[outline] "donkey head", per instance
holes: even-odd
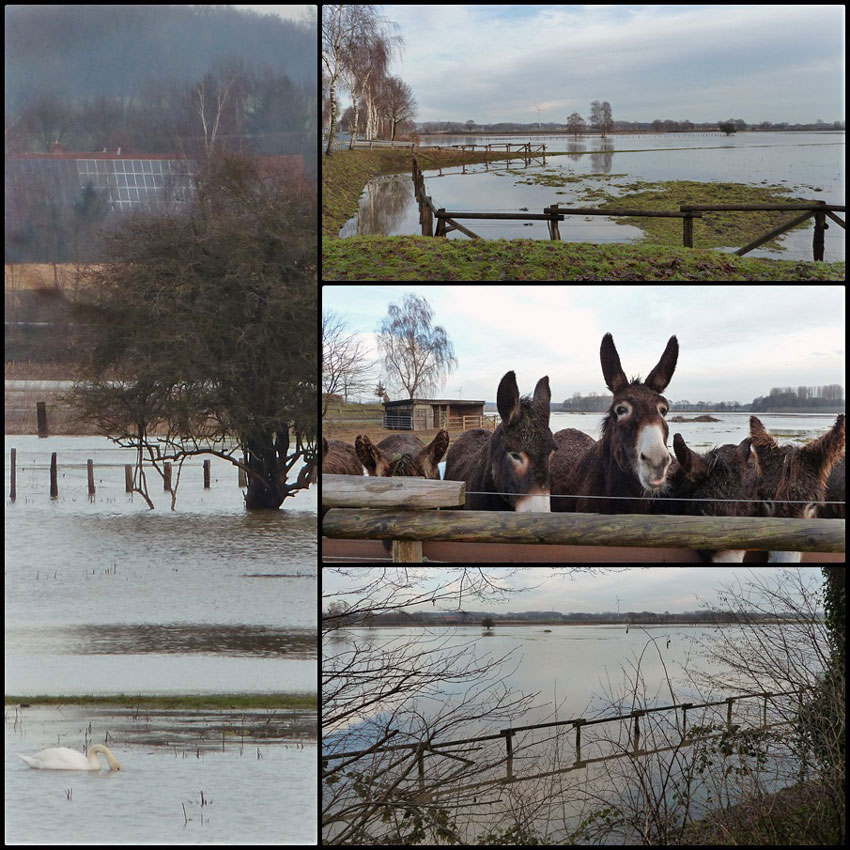
[[[414,476],[436,479],[440,478],[438,464],[448,448],[449,436],[445,430],[440,430],[428,446],[424,446],[420,440],[412,435],[392,435],[386,438],[378,445],[374,445],[366,435],[359,435],[355,441],[355,452],[370,476],[384,477],[401,476]]]
[[[678,359],[678,344],[676,336],[671,337],[661,358],[643,382],[638,378],[629,382],[623,370],[611,334],[607,333],[603,338],[600,350],[601,365],[606,384],[615,397],[603,425],[603,439],[611,448],[613,457],[620,470],[637,478],[643,490],[658,494],[664,487],[671,459],[666,444],[669,432],[665,417],[670,405],[661,394],[671,380]]]
[[[792,517],[817,517],[819,503],[824,502],[827,479],[834,465],[844,453],[845,417],[841,413],[828,433],[800,448],[779,445],[756,416],[750,416],[750,429],[757,474],[757,495],[760,500],[759,511],[763,516]]]
[[[547,375],[538,381],[532,398],[520,398],[515,373],[509,370],[501,380],[497,393],[497,407],[502,420],[493,435],[490,450],[490,471],[497,490],[513,507],[515,511],[549,512],[550,481],[549,476],[549,459],[556,446],[549,427],[550,407],[550,389]]]
[[[674,452],[681,468],[674,474],[674,488],[676,497],[700,500],[718,500],[692,502],[684,505],[683,512],[715,516],[747,515],[752,511],[748,501],[752,499],[753,477],[750,461],[751,438],[747,438],[737,445],[728,444],[712,449],[703,456],[689,449],[681,435],[676,433],[673,442]]]

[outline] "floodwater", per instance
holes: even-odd
[[[5,693],[23,696],[41,694],[167,694],[315,692],[317,676],[316,621],[317,590],[315,489],[300,493],[277,512],[246,512],[234,467],[213,457],[211,490],[203,490],[202,457],[185,462],[174,512],[156,473],[148,472],[153,512],[138,495],[124,494],[124,463],[133,463],[133,453],[98,437],[6,436],[5,597]],[[315,843],[315,724],[315,719],[281,721],[282,712],[251,712],[252,735],[208,752],[210,741],[222,742],[221,719],[194,712],[146,719],[146,736],[138,737],[141,719],[85,709],[11,709],[6,710],[6,840],[18,842],[74,841],[77,828],[80,843],[103,841],[135,843]],[[120,774],[93,775],[28,769],[15,755],[59,744],[82,750],[86,744],[102,741],[108,732],[122,766]],[[54,450],[59,458],[59,498],[49,498],[49,459]],[[17,448],[17,500],[9,501],[9,449]],[[90,502],[86,489],[86,458],[94,459],[97,492]],[[185,721],[196,731],[188,738],[174,730]],[[199,791],[212,803],[200,806]],[[181,802],[192,820],[185,824]],[[234,725],[248,722],[242,712]]]
[[[528,166],[517,160],[508,168],[480,165],[425,171],[426,187],[436,206],[449,210],[505,212],[540,212],[549,204],[596,206],[580,197],[587,188],[602,188],[616,196],[632,182],[681,180],[786,186],[794,196],[845,204],[844,132],[750,133],[728,136],[721,134],[673,134],[614,136],[602,141],[598,136],[576,141],[559,135],[527,139],[519,137],[423,138],[422,144],[501,143],[545,143],[549,150],[569,151],[568,155],[547,157],[545,165],[534,161]],[[363,190],[359,214],[346,223],[339,236],[376,233],[391,235],[422,233],[410,175],[393,175],[374,178]],[[643,231],[632,225],[620,225],[605,216],[570,216],[559,225],[563,241],[625,242],[642,238]],[[549,238],[546,221],[460,221],[483,238]],[[758,248],[747,255],[812,260],[812,233],[810,227],[782,237],[783,252]],[[825,260],[844,260],[844,230],[833,222],[825,233]],[[587,179],[560,187],[526,183],[532,175],[545,173],[554,179],[580,176]],[[457,231],[451,231],[447,238],[469,238]]]
[[[575,729],[570,725],[532,730],[520,729],[527,725],[627,715],[634,709],[721,700],[727,695],[721,686],[711,691],[698,683],[697,671],[730,676],[723,662],[706,656],[706,649],[719,633],[740,647],[746,643],[764,659],[764,639],[779,645],[780,637],[766,633],[782,627],[762,626],[755,637],[736,627],[715,628],[679,625],[638,626],[520,625],[495,625],[488,635],[480,626],[340,630],[323,641],[324,674],[356,648],[364,654],[371,646],[393,654],[395,669],[439,669],[438,658],[454,657],[453,671],[509,656],[471,684],[452,676],[409,698],[405,710],[394,711],[391,726],[404,734],[407,724],[418,741],[422,724],[446,725],[433,739],[458,741],[472,736],[495,735],[495,740],[438,751],[453,759],[426,758],[423,777],[426,783],[455,770],[462,775],[464,758],[469,771],[460,779],[443,780],[449,801],[456,786],[490,777],[504,778],[504,738],[498,737],[501,729],[517,729],[512,738],[512,776],[538,777],[542,772],[571,767],[577,756]],[[636,777],[628,759],[603,763],[601,757],[632,747],[633,723],[630,719],[583,727],[580,756],[591,764],[546,783],[544,798],[558,800],[554,809],[529,805],[530,824],[557,839],[561,822],[578,822],[584,800],[583,817],[619,792],[628,795]],[[389,717],[389,705],[370,705],[370,716],[336,729],[323,729],[323,751],[362,749],[372,744]],[[510,798],[481,789],[462,798],[465,823],[473,834]],[[649,749],[681,740],[673,719],[682,714],[660,712],[641,719],[642,745]],[[506,689],[536,696],[527,710],[496,717],[493,707]],[[761,700],[741,700],[734,703],[731,719],[748,729],[761,722]],[[727,705],[695,708],[688,712],[688,727],[710,723],[725,727]],[[782,759],[788,757],[778,745],[762,777],[765,788],[779,788],[786,782]],[[787,697],[776,697],[768,714],[768,723],[786,719],[793,705]],[[691,800],[696,809],[706,803],[704,791],[695,781]],[[632,835],[615,833],[607,839],[616,843],[640,843]],[[687,750],[669,760],[673,774],[686,762]],[[780,691],[786,688],[763,677],[765,690]],[[464,724],[451,724],[452,711],[471,719]],[[531,782],[514,785],[517,794],[536,787]],[[393,743],[407,743],[407,736],[399,734]],[[412,661],[402,659],[407,646]],[[730,799],[741,789],[729,788]],[[679,804],[670,799],[671,812]],[[411,784],[417,771],[410,770]],[[344,799],[344,788],[336,792]]]
[[[699,451],[729,443],[739,443],[749,435],[749,424],[750,412],[742,413],[712,411],[708,414],[718,422],[672,421],[678,415],[689,421],[703,414],[699,412],[673,411],[666,416],[670,431],[670,446],[674,433],[680,433],[689,447]],[[780,443],[793,442],[798,445],[825,434],[835,422],[836,414],[811,413],[791,414],[757,413],[758,417],[770,433],[776,435]],[[550,416],[550,427],[553,433],[564,428],[573,428],[583,431],[598,440],[601,435],[601,423],[605,413],[584,413],[552,412]]]

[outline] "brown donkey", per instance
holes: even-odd
[[[781,447],[756,416],[750,416],[750,429],[757,473],[756,486],[758,505],[758,513],[762,516],[815,518],[822,514],[828,480],[832,470],[844,455],[845,429],[845,417],[842,413],[827,433],[799,448],[786,445]],[[800,552],[771,552],[769,561],[800,561]]]
[[[336,474],[363,475],[363,467],[353,447],[348,444],[338,440],[328,440],[323,437],[322,444],[321,471],[326,474]]]
[[[552,510],[606,513],[643,513],[649,510],[648,497],[659,495],[667,488],[671,456],[666,446],[669,430],[665,418],[669,405],[661,393],[671,381],[678,358],[677,336],[671,336],[662,357],[643,382],[638,377],[630,382],[623,371],[611,334],[607,332],[601,342],[600,358],[604,379],[614,398],[602,425],[602,438],[590,444],[586,435],[575,429],[564,429],[556,435],[558,448],[552,460]],[[631,499],[584,498],[580,497],[635,497]],[[574,500],[563,496],[578,496]]]
[[[729,516],[749,516],[754,513],[755,487],[755,468],[751,455],[751,438],[747,438],[737,445],[725,444],[700,455],[688,447],[681,435],[676,433],[673,440],[674,452],[679,465],[670,474],[670,488],[653,504],[654,512],[682,515]],[[698,550],[702,559],[711,562],[742,562],[746,554],[745,550]]]
[[[547,375],[538,381],[532,399],[520,397],[514,371],[510,371],[503,376],[497,391],[497,407],[502,421],[493,432],[477,429],[465,432],[452,446],[448,453],[444,479],[465,481],[467,490],[466,509],[477,510],[549,511],[549,461],[555,445],[549,426],[550,408],[550,389]]]
[[[382,440],[375,446],[366,435],[359,435],[355,442],[355,449],[358,457],[370,476],[384,477],[399,476],[414,476],[435,479],[440,478],[438,465],[449,445],[449,436],[447,431],[441,429],[430,444],[426,447],[419,438],[411,434],[390,435]]]

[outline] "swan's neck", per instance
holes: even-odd
[[[97,754],[102,753],[106,758],[110,768],[110,770],[120,770],[120,764],[106,745],[97,744],[91,747],[89,751],[89,758],[94,759],[97,763]]]

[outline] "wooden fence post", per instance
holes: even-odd
[[[37,431],[39,438],[44,437],[45,438],[49,436],[46,403],[47,402],[41,401],[36,403],[37,413]]]
[[[634,743],[633,754],[638,755],[640,751],[639,742],[640,744],[640,732],[639,719],[646,712],[639,710],[631,712],[635,720],[634,729]]]
[[[207,459],[203,461],[203,482],[204,489],[210,489],[211,469],[211,461]]]
[[[133,466],[130,464],[125,464],[124,468],[125,474],[125,493],[133,493]]]
[[[10,469],[10,499],[13,503],[16,499],[16,448],[11,448]]]
[[[506,779],[509,780],[513,778],[513,754],[512,739],[514,734],[515,734],[513,730],[501,730],[501,734],[505,737],[506,749]]]
[[[95,486],[93,466],[93,459],[87,459],[87,479],[89,500],[92,501],[95,496]]]
[[[734,697],[730,697],[726,699],[727,705],[727,731],[732,731],[732,709],[735,699]]]
[[[575,766],[579,767],[583,764],[581,757],[581,727],[586,722],[584,718],[574,721],[574,727],[576,731],[576,753]]]
[[[828,226],[826,222],[826,213],[822,211],[815,211],[814,218],[815,223],[813,237],[813,257],[814,261],[823,261],[824,253],[824,233]],[[826,203],[823,201],[816,201],[822,205]]]
[[[690,214],[686,214],[683,218],[683,241],[684,247],[693,248],[693,216]]]
[[[57,460],[57,453],[53,452],[51,455],[50,476],[50,498],[58,498]]]
[[[166,461],[164,464],[163,487],[165,492],[172,492],[172,463]]]

